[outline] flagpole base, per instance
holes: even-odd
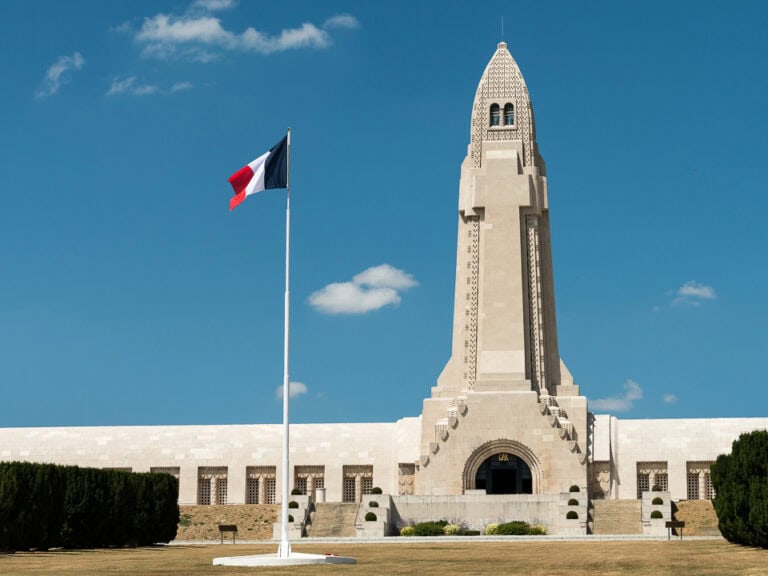
[[[254,567],[257,566],[283,566],[317,564],[357,564],[356,558],[332,555],[334,554],[309,554],[305,553],[291,552],[287,557],[281,557],[279,553],[273,554],[266,554],[246,556],[221,557],[213,559],[212,565]]]

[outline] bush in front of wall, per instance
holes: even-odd
[[[522,521],[513,521],[499,524],[496,530],[496,535],[528,535],[530,527],[529,523]]]
[[[409,536],[414,536],[415,534],[415,530],[413,526],[404,526],[400,531],[400,535],[408,537]]]
[[[457,535],[461,534],[461,526],[454,524],[449,524],[443,527],[443,533],[446,535]]]
[[[443,530],[447,522],[443,523],[439,522],[427,521],[429,522],[423,522],[417,523],[414,527],[414,535],[419,536],[440,536],[444,534]]]
[[[486,526],[485,530],[485,534],[488,535],[496,535],[499,524],[497,523],[491,523]]]

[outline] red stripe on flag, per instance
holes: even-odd
[[[237,206],[245,200],[246,194],[244,188],[243,191],[237,194],[230,199],[230,212]]]
[[[247,165],[230,176],[229,181],[237,195],[244,193],[246,187],[253,177],[254,175],[253,170]]]

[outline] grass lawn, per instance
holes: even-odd
[[[147,576],[162,575],[210,575],[223,576],[256,573],[260,575],[407,575],[428,576],[522,574],[526,576],[610,576],[614,575],[673,576],[729,576],[768,575],[768,550],[739,547],[720,540],[672,541],[593,542],[500,542],[400,544],[295,544],[294,549],[299,552],[332,553],[357,557],[358,565],[297,566],[282,568],[240,568],[212,566],[213,557],[276,552],[276,545],[224,545],[178,546],[132,549],[40,552],[0,555],[0,572],[3,576],[22,575],[88,576],[115,575]]]

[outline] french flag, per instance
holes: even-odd
[[[230,200],[230,211],[240,204],[247,196],[267,189],[286,188],[288,184],[288,134],[272,148],[233,174],[229,179],[235,194]]]

